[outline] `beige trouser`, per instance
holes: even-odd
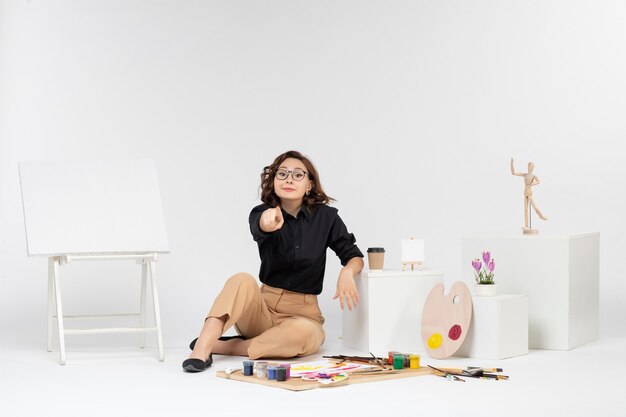
[[[254,277],[246,273],[239,273],[229,278],[212,306],[208,316],[217,318],[227,315],[224,331],[234,325],[241,335],[252,341],[248,349],[248,354],[251,359],[268,358],[286,358],[309,355],[317,352],[326,338],[323,328],[324,319],[319,308],[316,295],[298,293],[263,285],[259,287]]]

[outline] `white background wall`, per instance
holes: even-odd
[[[624,187],[626,172],[620,144],[626,137],[626,3],[619,1],[181,1],[0,1],[0,308],[1,346],[45,345],[46,260],[27,257],[17,166],[19,160],[64,159],[152,158],[156,161],[172,253],[160,260],[160,287],[166,346],[180,346],[195,336],[212,301],[226,278],[237,271],[258,272],[257,249],[249,234],[246,215],[257,202],[259,173],[278,153],[298,148],[315,161],[324,184],[361,248],[386,246],[388,267],[399,266],[400,239],[414,236],[426,239],[427,267],[444,270],[448,283],[472,273],[470,265],[460,265],[460,236],[469,232],[519,230],[522,224],[522,179],[509,175],[509,157],[515,157],[519,171],[532,159],[543,183],[535,189],[536,203],[551,220],[538,224],[543,234],[601,231],[601,335],[626,334],[623,260],[626,202]],[[93,267],[79,264],[65,269],[64,300],[67,314],[133,310],[139,294],[135,265]],[[339,263],[330,251],[326,285],[320,298],[330,338],[341,334],[339,307],[332,299]]]

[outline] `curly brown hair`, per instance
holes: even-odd
[[[292,150],[277,156],[271,165],[264,167],[261,177],[260,193],[262,201],[270,206],[275,207],[279,205],[280,201],[274,190],[274,177],[277,170],[286,159],[291,158],[298,159],[305,165],[309,179],[312,183],[312,187],[308,195],[303,196],[303,204],[313,211],[316,205],[328,204],[336,199],[326,195],[320,182],[318,173],[315,167],[309,158],[297,151]]]

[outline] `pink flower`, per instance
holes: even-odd
[[[482,266],[482,264],[480,260],[479,259],[475,259],[472,261],[472,265],[476,272],[479,272]]]
[[[482,253],[482,262],[480,258],[472,260],[472,266],[474,270],[475,278],[477,284],[488,285],[494,283],[495,258],[492,258],[490,252],[485,249]]]
[[[489,251],[483,251],[482,256],[482,258],[485,264],[488,264],[491,256]]]

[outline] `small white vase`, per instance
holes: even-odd
[[[476,284],[476,295],[479,296],[495,296],[496,294],[496,285],[494,284]]]

